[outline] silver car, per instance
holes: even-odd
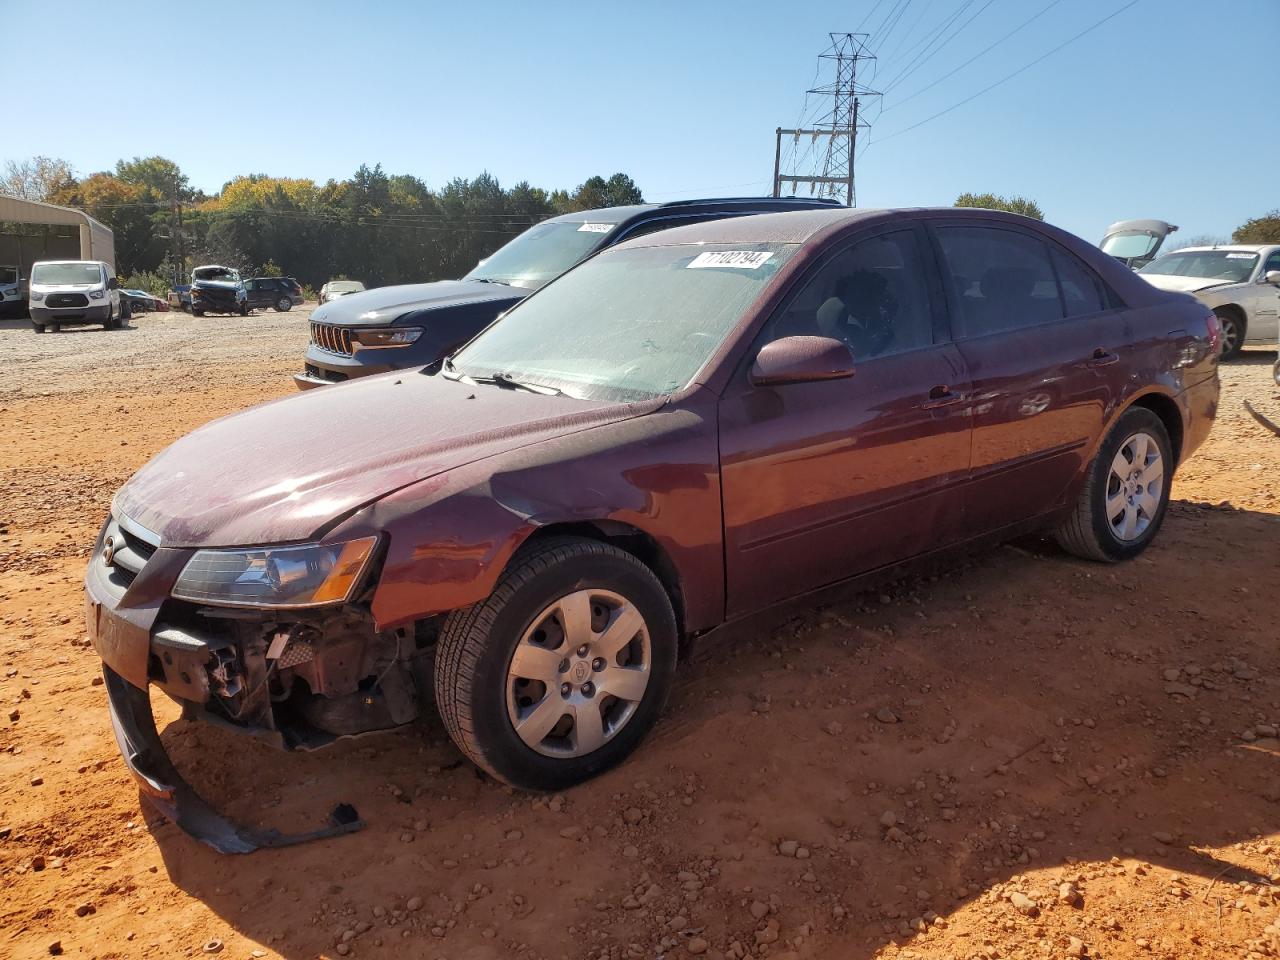
[[[1280,337],[1280,244],[1266,245],[1237,244],[1206,247],[1188,247],[1155,259],[1137,272],[1155,286],[1165,290],[1191,293],[1217,314],[1222,327],[1223,359],[1235,356],[1243,346],[1257,344],[1275,348]]]

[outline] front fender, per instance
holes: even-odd
[[[535,532],[560,525],[601,523],[633,529],[649,537],[667,557],[677,577],[685,628],[693,633],[720,624],[724,611],[724,581],[719,473],[713,396],[700,394],[683,406],[565,436],[470,465],[404,489],[372,505],[344,525],[343,535],[365,529],[384,532],[390,542],[370,608],[381,630],[474,604],[488,597],[515,551]]]

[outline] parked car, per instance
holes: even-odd
[[[168,302],[173,309],[187,311],[189,312],[191,308],[191,286],[188,284],[178,284],[170,292],[168,296]]]
[[[186,718],[203,717],[293,748],[406,724],[434,704],[454,741],[483,771],[518,787],[558,791],[619,763],[655,724],[672,685],[680,642],[822,587],[883,575],[918,557],[1033,530],[1052,530],[1071,555],[1120,562],[1144,551],[1161,527],[1175,470],[1207,437],[1218,401],[1216,317],[1188,296],[1158,290],[1088,243],[1046,224],[1002,212],[949,209],[893,211],[824,209],[710,222],[648,235],[603,251],[518,305],[443,364],[289,397],[211,422],[164,450],[118,491],[86,572],[88,628],[103,665],[113,721],[127,764],[182,827],[222,850],[249,850],[262,838],[213,812],[168,764],[149,709],[150,684],[182,702]],[[314,837],[354,827],[350,811]]]
[[[25,312],[27,294],[26,283],[21,277],[20,268],[16,265],[0,265],[0,315],[20,314]]]
[[[29,287],[29,315],[36,333],[43,333],[50,328],[56,333],[63,325],[93,323],[101,323],[104,329],[119,329],[130,315],[128,300],[121,297],[117,278],[113,267],[104,261],[38,261],[32,265]]]
[[[131,313],[155,312],[161,309],[168,310],[168,304],[146,291],[138,289],[121,288],[120,292],[122,300],[127,300]]]
[[[206,265],[193,268],[191,288],[191,311],[194,316],[201,316],[207,313],[214,313],[247,315],[249,309],[247,292],[237,270],[219,265]]]
[[[273,308],[280,312],[289,311],[293,306],[303,303],[300,286],[289,278],[260,277],[248,279],[244,283],[250,309]]]
[[[1132,269],[1138,269],[1154,259],[1165,240],[1170,234],[1177,231],[1178,227],[1161,220],[1151,219],[1136,219],[1122,221],[1112,224],[1107,230],[1099,246],[1105,252],[1113,256]]]
[[[319,303],[324,304],[332,300],[355,293],[364,292],[366,288],[362,282],[350,280],[332,280],[323,285],[319,293]]]
[[[1233,358],[1246,345],[1257,344],[1275,348],[1280,337],[1280,244],[1274,245],[1230,245],[1184,248],[1154,260],[1138,272],[1143,278],[1160,289],[1190,293],[1215,312],[1222,326],[1223,359]]]
[[[832,209],[836,201],[768,197],[740,199],[720,198],[597,209],[553,218],[531,227],[475,267],[462,280],[387,287],[354,296],[317,310],[312,316],[311,341],[306,352],[303,372],[293,379],[304,389],[367,375],[433,363],[467,341],[505,311],[595,251],[658,230],[712,220],[770,212],[805,209]]]

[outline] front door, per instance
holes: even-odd
[[[968,389],[960,355],[941,331],[940,296],[920,228],[901,228],[854,242],[821,262],[769,322],[748,357],[747,368],[759,348],[778,337],[809,334],[835,337],[846,343],[854,356],[855,374],[844,380],[759,387],[750,383],[747,369],[740,370],[722,398],[719,413],[727,583],[727,616],[738,616],[817,587],[890,564],[957,539],[962,529],[960,488],[969,466],[970,432],[962,401]]]
[[[1102,280],[1064,248],[1020,228],[956,224],[950,220],[935,228],[944,284],[949,286],[956,341],[972,380],[971,410],[973,427],[972,472],[965,499],[965,515],[972,534],[980,534],[1041,515],[1060,504],[1100,433],[1123,387],[1132,354],[1125,312],[1112,309]]]

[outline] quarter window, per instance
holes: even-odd
[[[823,265],[788,304],[774,326],[771,338],[796,335],[815,335],[835,338],[848,344],[855,361],[926,346],[933,342],[931,310],[925,272],[916,235],[912,230],[900,230],[858,242]]]
[[[959,310],[959,323],[963,337],[974,337],[1059,320],[1064,314],[1047,247],[1040,239],[1012,230],[981,227],[939,226],[937,235],[944,261],[944,278],[949,283]]]

